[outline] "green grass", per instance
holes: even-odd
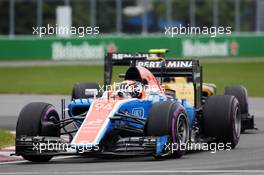
[[[229,85],[244,85],[248,90],[249,96],[264,96],[264,62],[255,62],[253,63],[219,63],[203,64],[204,80],[204,82],[211,82],[216,84],[218,93],[219,94],[223,92],[224,86]]]
[[[76,82],[96,82],[103,83],[103,66],[98,65],[96,66],[90,66],[86,65],[80,66],[77,65],[73,66],[49,66],[27,67],[0,67],[0,93],[25,93],[48,94],[70,94],[72,86]],[[218,93],[222,92],[225,85],[233,85],[242,84],[249,90],[249,96],[264,96],[264,62],[222,62],[218,63],[212,62],[208,62],[203,64],[204,76],[204,82],[216,83],[218,89]],[[117,72],[125,72],[126,67],[119,67],[115,69],[114,77],[117,77]],[[113,79],[117,81],[117,78]]]
[[[0,83],[1,81],[0,92],[3,93],[31,93],[54,94],[65,94],[70,93],[72,86],[74,82],[83,82],[88,81],[95,82],[99,81],[101,84],[103,75],[102,66],[45,66],[41,67],[10,67],[0,68]]]
[[[3,148],[9,146],[14,145],[15,141],[15,135],[11,133],[8,131],[7,131],[0,129],[0,148]]]

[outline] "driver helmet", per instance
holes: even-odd
[[[133,98],[141,98],[143,89],[143,84],[140,82],[132,80],[126,80],[120,83],[118,88],[117,91],[121,92]]]

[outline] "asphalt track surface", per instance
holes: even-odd
[[[131,157],[121,158],[117,157],[107,158],[78,157],[74,156],[70,157],[58,157],[47,163],[41,164],[28,162],[26,161],[6,163],[0,163],[0,175],[5,174],[81,174],[177,174],[188,174],[192,173],[199,174],[264,174],[264,98],[249,98],[250,112],[255,115],[255,119],[257,130],[248,131],[241,136],[240,141],[236,149],[229,151],[217,151],[215,154],[208,151],[189,153],[179,159],[161,160],[155,160],[151,157]],[[23,105],[29,102],[38,101],[43,101],[53,103],[59,110],[60,104],[60,99],[65,98],[69,101],[69,97],[65,96],[27,95],[0,95],[0,107],[1,111],[0,118],[0,128],[4,128],[14,130],[18,114]]]

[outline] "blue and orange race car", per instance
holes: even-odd
[[[25,160],[40,162],[49,161],[53,156],[60,155],[83,155],[88,156],[111,155],[152,155],[158,158],[180,158],[188,149],[188,144],[193,143],[201,144],[208,143],[215,143],[214,148],[219,143],[223,149],[230,149],[235,148],[239,141],[241,126],[241,116],[239,103],[235,96],[229,95],[216,95],[209,97],[205,104],[202,104],[201,89],[200,65],[198,60],[175,60],[170,62],[165,71],[157,65],[151,72],[147,69],[141,66],[134,64],[127,70],[124,76],[124,81],[107,85],[104,92],[99,93],[98,90],[94,84],[75,84],[72,96],[73,97],[67,108],[65,108],[65,101],[62,99],[62,113],[60,117],[53,105],[40,102],[27,104],[21,111],[18,120],[16,130],[16,155],[21,155]],[[165,94],[156,77],[171,77],[175,76],[174,68],[181,72],[181,76],[187,76],[193,80],[195,91],[195,104],[193,105],[185,99],[181,99],[173,98]],[[68,116],[66,117],[65,111],[68,111]],[[63,137],[64,135],[69,136],[68,138]]]

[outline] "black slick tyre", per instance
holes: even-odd
[[[59,116],[57,112],[54,107],[51,104],[39,102],[34,102],[26,105],[21,111],[18,118],[16,129],[16,140],[22,137],[27,136],[25,137],[42,136],[49,136],[60,137],[60,128],[56,125],[54,124],[59,120]],[[24,159],[35,162],[44,162],[49,161],[52,157],[53,156],[47,155],[29,155],[23,152],[23,147],[19,146],[16,141],[16,153],[19,153]]]
[[[147,135],[152,136],[161,136],[168,135],[169,137],[168,144],[170,149],[166,150],[163,150],[163,155],[158,156],[155,158],[170,157],[175,158],[179,158],[185,154],[186,150],[181,149],[181,144],[187,144],[189,139],[189,125],[187,115],[185,110],[183,106],[174,102],[158,102],[153,105],[150,111],[146,127],[146,131]]]
[[[205,136],[209,138],[214,138],[217,143],[223,143],[226,145],[228,144],[231,148],[235,148],[239,141],[240,136],[241,124],[241,116],[239,104],[238,100],[234,96],[226,95],[215,95],[217,96],[213,96],[209,97],[204,106],[202,125],[203,123],[203,131]]]
[[[100,89],[100,87],[98,83],[75,83],[72,90],[72,100],[76,99],[87,98],[91,98],[94,96],[90,95],[86,95],[85,93],[85,89],[97,89],[98,91],[98,95],[96,96],[101,96]]]

